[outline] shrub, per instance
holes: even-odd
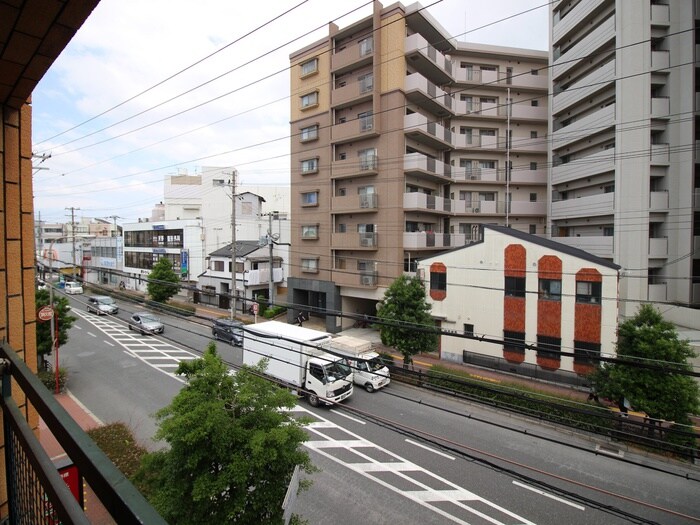
[[[139,467],[143,456],[147,451],[144,447],[140,446],[136,441],[130,429],[123,423],[117,422],[88,430],[87,433],[105,454],[126,477],[131,479]]]
[[[46,387],[49,391],[54,392],[55,390],[56,377],[53,370],[40,370],[37,375],[40,380]],[[59,367],[59,391],[62,392],[65,390],[65,386],[67,381],[67,370],[63,367]]]
[[[280,306],[272,306],[274,307],[266,308],[266,309],[263,315],[266,319],[271,319],[287,311],[287,308]]]

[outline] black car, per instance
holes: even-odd
[[[212,334],[215,339],[224,341],[236,346],[242,346],[243,342],[243,323],[238,321],[234,321],[227,319],[216,319],[212,328]]]

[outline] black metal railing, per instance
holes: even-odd
[[[90,524],[89,520],[29,426],[26,417],[11,394],[26,396],[53,435],[107,511],[119,524],[167,524],[146,500],[71,417],[29,368],[6,342],[2,341],[0,348],[0,365],[2,376],[2,398],[0,402],[3,414],[5,453],[5,478],[7,487],[10,524]]]

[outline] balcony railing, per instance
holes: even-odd
[[[99,500],[115,520],[121,524],[167,524],[145,499],[84,432],[9,345],[2,343],[0,350],[2,374],[2,407],[4,423],[5,463],[9,516],[9,524],[90,524],[89,520],[27,423],[26,416],[19,408],[13,396],[25,396],[37,412]]]

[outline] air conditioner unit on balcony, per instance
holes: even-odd
[[[363,247],[372,247],[374,244],[374,239],[371,237],[362,237],[360,240],[360,246]]]
[[[361,278],[361,284],[364,286],[372,286],[375,284],[374,281],[374,277],[370,275],[362,275]]]
[[[480,213],[480,208],[474,208],[473,211],[475,213]]]
[[[470,175],[470,180],[477,180],[477,175]]]

